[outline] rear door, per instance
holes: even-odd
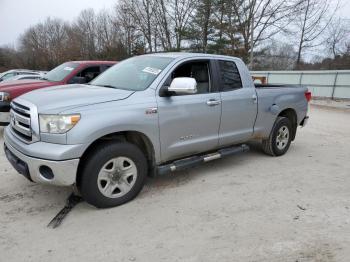
[[[251,86],[244,86],[237,64],[232,60],[226,60],[217,60],[216,62],[218,73],[220,80],[220,90],[222,105],[222,113],[219,134],[219,145],[224,146],[246,141],[250,139],[253,134],[253,130],[257,112],[257,100],[255,88]]]
[[[211,60],[205,60],[200,60],[183,62],[170,72],[163,86],[164,87],[169,86],[172,80],[177,77],[192,77],[196,79],[198,92],[190,95],[162,96],[161,91],[158,97],[158,106],[160,134],[162,161],[167,161],[207,151],[218,147],[218,134],[220,122],[221,108],[220,94],[216,85],[217,81],[213,79],[215,68],[215,63]]]

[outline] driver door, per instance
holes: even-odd
[[[191,77],[195,79],[197,83],[197,94],[185,95],[162,96],[162,91],[158,97],[158,106],[160,133],[161,155],[163,162],[176,159],[190,155],[196,154],[214,149],[218,146],[218,139],[221,111],[221,105],[220,94],[217,89],[213,77],[214,65],[211,60],[197,60],[195,61],[185,62],[172,71],[165,83],[164,86],[169,86],[172,80],[177,77]]]

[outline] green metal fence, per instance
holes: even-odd
[[[341,70],[337,71],[251,71],[252,76],[266,77],[267,83],[274,84],[298,84],[307,86],[312,93],[314,97],[339,98],[343,98],[350,99],[350,70]]]

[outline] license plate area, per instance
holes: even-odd
[[[25,177],[29,180],[33,182],[30,176],[28,165],[23,161],[16,156],[5,146],[4,148],[5,154],[9,162],[10,162],[17,172]]]

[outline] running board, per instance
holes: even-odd
[[[159,175],[163,175],[168,173],[171,172],[182,170],[193,167],[202,163],[207,162],[224,157],[232,155],[249,151],[249,146],[245,144],[241,144],[243,145],[225,148],[221,149],[216,152],[200,156],[194,156],[187,158],[178,160],[173,162],[169,164],[163,165],[157,167],[157,174]]]

